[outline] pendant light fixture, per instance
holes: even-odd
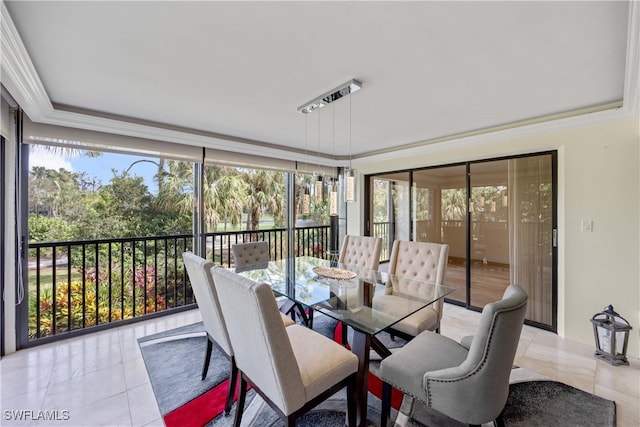
[[[338,198],[337,181],[335,176],[330,178],[329,185],[329,215],[333,217],[338,215]],[[332,122],[332,159],[334,159],[335,147],[335,104],[332,108],[332,113],[333,117]]]
[[[324,172],[320,171],[313,171],[314,193],[314,198],[317,203],[322,203],[324,199]],[[318,112],[318,127],[317,125],[318,131],[318,147],[320,144],[320,115]]]
[[[302,215],[309,215],[310,211],[310,198],[309,189],[303,178],[302,182],[303,190],[301,205],[301,211]],[[308,136],[307,138],[308,130],[308,116],[305,116],[305,166],[309,166],[306,162],[307,151],[308,147]],[[304,168],[307,169],[307,167]]]
[[[349,167],[345,169],[344,173],[345,181],[345,202],[355,202],[356,198],[356,171],[353,170],[352,165],[352,153],[351,149],[352,139],[352,119],[351,98],[349,98]]]
[[[357,80],[353,79],[329,91],[298,107],[298,111],[302,113],[307,114],[323,107],[357,91],[362,88],[362,83]],[[350,202],[355,201],[356,179],[356,174],[351,165],[351,98],[349,104],[349,167],[344,169],[345,185],[345,201]],[[334,212],[337,216],[337,191],[331,191],[337,187],[336,180],[331,179],[329,192],[330,212]],[[335,210],[330,207],[335,199]],[[319,193],[316,190],[316,201]],[[317,178],[316,176],[316,188],[318,187]],[[303,197],[303,210],[304,208],[304,195]]]

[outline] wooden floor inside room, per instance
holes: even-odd
[[[501,299],[505,289],[510,283],[510,268],[508,264],[489,262],[485,263],[481,260],[472,260],[471,269],[471,304],[480,308],[491,302]],[[449,257],[449,261],[445,278],[445,284],[456,288],[456,291],[448,297],[448,299],[466,303],[466,264],[465,260],[461,258]]]

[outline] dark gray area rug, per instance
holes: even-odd
[[[518,383],[510,385],[508,401],[504,416],[508,426],[556,426],[607,427],[616,425],[616,407],[614,402],[583,391],[563,383],[552,381],[534,381],[530,382]]]
[[[346,423],[346,391],[341,391],[296,420],[296,427],[344,427]],[[242,425],[254,427],[281,427],[285,424],[270,407],[251,390],[247,396],[247,401],[243,414]],[[369,394],[368,403],[368,427],[374,427],[379,426],[380,412],[380,400]],[[205,427],[229,427],[233,426],[235,411],[228,416],[220,415]],[[397,416],[397,411],[392,410],[392,420]]]
[[[202,322],[185,326],[168,331],[141,338],[138,341],[160,412],[163,416],[211,389],[225,380],[229,377],[231,366],[229,361],[223,353],[214,346],[211,357],[208,374],[204,381],[200,379],[206,351],[206,338]]]
[[[206,343],[202,322],[138,339],[139,343],[160,411],[164,415],[205,392],[226,379],[229,373],[229,362],[223,354],[214,348],[208,376],[204,382],[200,379]],[[566,427],[613,427],[617,424],[615,402],[587,393],[565,384],[552,381],[526,381],[510,384],[510,392],[504,415],[506,426],[523,427],[561,426]],[[405,398],[397,421],[399,425],[410,427],[459,427],[464,425],[433,410],[418,402]],[[345,425],[346,408],[345,395],[343,390],[300,419],[297,425],[308,427],[314,426],[341,427]],[[247,397],[242,424],[254,427],[274,427],[282,425],[275,412],[251,390]],[[336,322],[325,316],[316,316],[313,329],[333,339]],[[375,426],[379,425],[380,400],[369,393],[368,425]],[[233,410],[230,416],[220,415],[208,423],[206,427],[225,427],[233,425]],[[380,338],[388,347],[400,347],[404,342],[398,339],[393,340],[384,333]],[[399,414],[394,411],[392,415],[393,419]]]
[[[510,385],[508,401],[505,407],[504,416],[505,425],[509,427],[616,427],[616,411],[615,402],[588,393],[563,383],[552,381],[528,381]],[[420,403],[403,402],[402,412],[407,415],[407,423],[402,423],[409,427],[462,427],[468,425],[456,421]]]

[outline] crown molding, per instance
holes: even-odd
[[[20,106],[28,112],[29,116],[42,120],[53,110],[50,100],[11,18],[3,1],[0,10],[0,27],[1,38],[0,42],[1,68],[2,83]]]
[[[55,109],[3,2],[1,6],[1,61],[2,83],[32,121],[55,125],[144,138],[235,152],[250,152],[255,155],[307,162],[330,166],[345,166],[348,161],[340,158],[335,159],[309,154],[259,141],[250,141],[230,136],[211,134],[185,129],[176,130],[84,113]],[[622,106],[618,108],[511,127],[505,129],[501,127],[480,131],[469,136],[463,135],[421,142],[385,152],[367,153],[353,157],[353,165],[399,158],[439,150],[464,147],[531,135],[634,117],[638,119],[640,112],[640,0],[631,0],[629,4],[629,24],[627,36],[627,58]]]
[[[625,72],[624,95],[624,108],[633,116],[640,117],[640,0],[631,0],[629,6],[629,19],[627,37],[627,59]]]

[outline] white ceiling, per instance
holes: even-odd
[[[629,13],[629,2],[597,1],[425,2],[67,2],[5,1],[6,7],[54,109],[118,117],[141,122],[153,122],[221,136],[231,150],[238,139],[338,156],[349,155],[349,128],[354,156],[372,155],[396,147],[406,147],[454,135],[624,101]],[[297,112],[297,107],[353,77],[363,83],[362,90],[308,116]]]

